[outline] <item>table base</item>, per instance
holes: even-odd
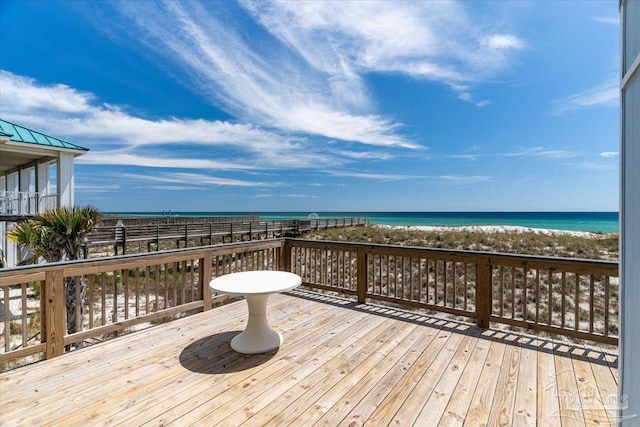
[[[241,333],[233,338],[231,342],[231,347],[234,351],[245,354],[253,354],[262,353],[278,349],[283,342],[283,335],[269,327],[266,316],[266,308],[269,295],[246,295],[245,298],[247,302],[249,314],[247,324],[245,330]]]

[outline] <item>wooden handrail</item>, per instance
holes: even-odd
[[[431,310],[475,319],[480,327],[487,328],[493,322],[612,344],[617,344],[618,312],[618,262],[600,261],[385,245],[281,238],[173,250],[21,267],[0,270],[0,295],[5,305],[3,344],[0,350],[0,364],[42,352],[46,358],[62,355],[65,347],[87,339],[192,310],[209,310],[217,298],[210,294],[208,284],[211,277],[231,272],[255,269],[275,269],[294,272],[302,276],[304,286],[354,297],[362,304],[367,301],[389,303],[402,307]],[[65,328],[65,280],[70,278],[87,285],[86,312],[75,311],[77,332],[69,335]],[[25,342],[25,337],[39,331],[40,342]],[[22,297],[11,303],[12,297],[18,290]],[[40,299],[31,298],[39,285]],[[135,306],[124,310],[125,299]],[[11,332],[12,326],[23,328],[19,333]],[[22,341],[13,346],[10,341],[20,337]]]
[[[65,347],[87,340],[122,331],[140,324],[157,321],[190,311],[210,309],[214,301],[208,285],[212,277],[234,271],[253,269],[280,269],[284,264],[281,255],[284,239],[273,239],[132,255],[27,266],[0,270],[0,286],[5,312],[3,321],[5,333],[2,338],[5,342],[0,353],[0,365],[4,366],[15,359],[42,353],[45,358],[57,357],[64,353]],[[87,296],[73,314],[77,332],[69,333],[65,291],[65,280],[73,280],[77,288],[82,285],[87,289]],[[40,283],[40,298],[37,302],[38,316],[33,317],[32,308],[24,301],[18,306],[12,307],[10,293],[18,289],[25,295],[29,292],[33,296],[34,283]],[[25,333],[20,333],[21,339],[17,346],[10,343],[12,324],[17,322],[23,326],[37,327],[41,331],[40,342],[27,342]],[[76,294],[76,301],[80,301],[80,294]],[[36,304],[36,300],[30,298],[31,304]],[[13,308],[16,313],[8,314]]]
[[[170,240],[187,242],[191,239],[207,239],[209,244],[213,244],[213,237],[219,238],[222,243],[227,237],[231,243],[237,236],[253,239],[254,235],[258,238],[269,238],[284,237],[285,233],[294,234],[315,229],[363,225],[367,223],[366,218],[348,218],[342,218],[341,222],[336,219],[290,220],[277,220],[265,221],[245,219],[208,222],[191,221],[179,223],[157,223],[143,224],[135,223],[130,225],[116,226],[111,219],[106,225],[99,225],[88,237],[88,246],[114,246],[114,251],[121,247],[124,255],[126,251],[127,242],[132,243],[144,242],[149,244],[155,243],[158,250],[160,241]]]
[[[359,303],[367,300],[391,303],[401,306],[433,310],[473,318],[481,328],[487,328],[493,322],[617,345],[618,263],[614,261],[604,261],[414,247],[374,244],[303,240],[286,238],[285,249],[292,264],[290,270],[303,276],[303,284],[313,288],[357,296]],[[505,274],[510,281],[505,285]],[[597,295],[593,291],[597,284]]]

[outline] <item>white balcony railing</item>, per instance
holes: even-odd
[[[33,215],[37,213],[41,213],[47,210],[57,208],[57,193],[14,192],[4,191],[0,191],[0,215],[10,215],[14,216],[27,215]]]

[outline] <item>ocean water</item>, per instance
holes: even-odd
[[[502,225],[561,230],[601,232],[608,233],[619,231],[618,212],[354,212],[344,211],[342,212],[171,212],[171,216],[233,216],[258,215],[264,220],[295,219],[306,219],[312,214],[316,214],[319,218],[366,217],[371,224],[377,224],[411,226],[465,226]],[[129,212],[117,214],[131,216],[154,215],[163,215],[159,212]]]

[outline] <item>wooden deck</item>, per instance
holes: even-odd
[[[248,356],[235,353],[228,346],[232,336],[244,327],[247,305],[241,301],[121,337],[49,360],[0,374],[0,424],[4,426],[23,425],[248,425],[372,425],[472,425],[542,425],[608,425],[615,418],[615,395],[617,391],[617,354],[595,348],[571,345],[515,333],[479,329],[474,325],[299,291],[273,296],[269,303],[270,323],[284,334],[285,342],[278,352]]]

